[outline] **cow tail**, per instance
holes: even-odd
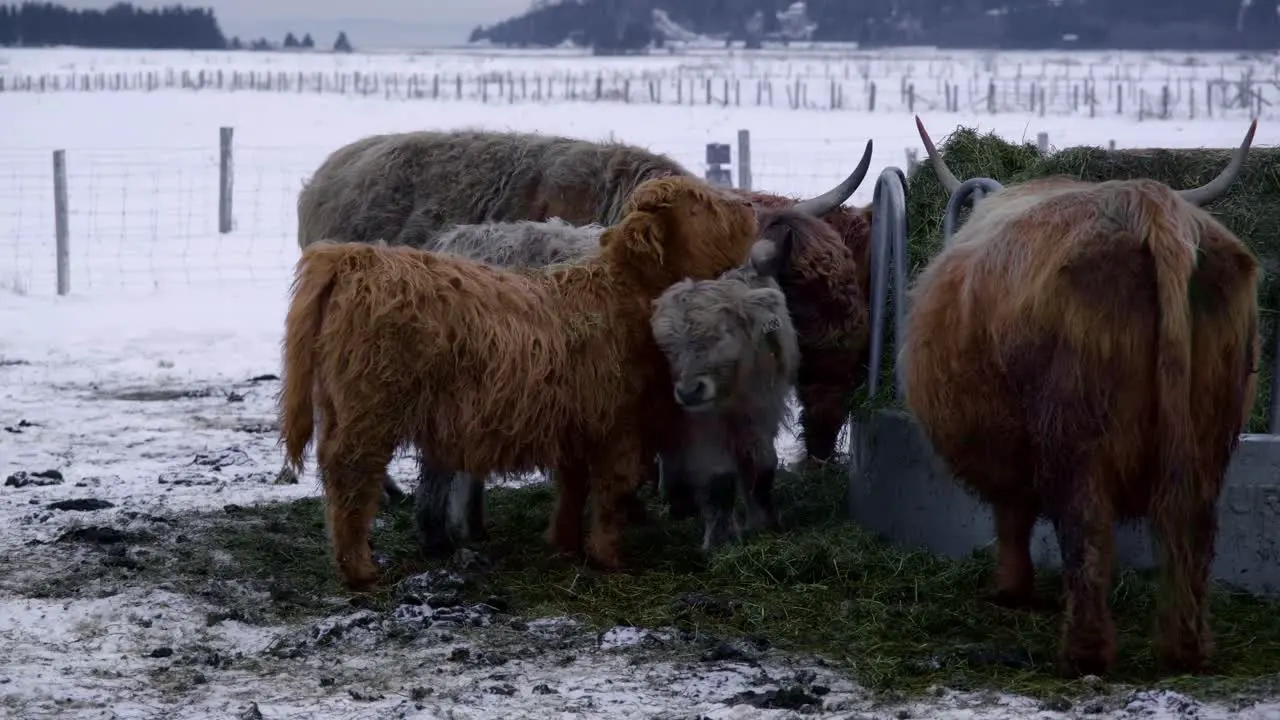
[[[1177,212],[1165,204],[1148,201],[1145,226],[1148,247],[1154,261],[1159,312],[1156,353],[1156,378],[1160,471],[1177,494],[1192,486],[1196,469],[1197,445],[1191,405],[1192,335],[1192,313],[1189,294],[1190,283],[1197,264],[1197,247],[1186,240],[1197,236],[1177,226]]]
[[[285,446],[287,462],[300,473],[303,465],[303,455],[314,433],[314,400],[318,339],[324,319],[325,310],[335,285],[340,258],[336,246],[315,246],[304,251],[296,267],[291,290],[291,302],[286,316],[283,346],[283,375],[279,401],[280,434]]]

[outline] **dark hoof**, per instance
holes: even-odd
[[[1172,648],[1168,647],[1157,647],[1157,660],[1162,671],[1173,674],[1208,674],[1213,672],[1212,664],[1210,660],[1213,650],[1206,648],[1199,649],[1193,646],[1189,647]]]
[[[421,554],[424,558],[439,560],[446,559],[452,555],[456,548],[446,535],[426,535],[420,534],[416,540]]]
[[[1088,647],[1065,647],[1060,652],[1058,664],[1059,673],[1065,678],[1073,679],[1088,675],[1092,675],[1100,677],[1106,676],[1114,665],[1116,658],[1116,651],[1114,645],[1098,644],[1092,644]]]
[[[1064,658],[1060,659],[1058,668],[1060,676],[1066,679],[1076,679],[1086,676],[1106,677],[1113,663],[1100,656],[1080,656],[1082,657]]]
[[[594,553],[589,553],[586,558],[586,563],[588,567],[598,571],[610,573],[624,573],[629,571],[627,565],[619,555],[614,554],[602,555]]]
[[[339,580],[348,591],[355,592],[365,592],[370,590],[379,582],[380,574],[374,567],[364,569],[354,570],[346,572],[339,571]]]

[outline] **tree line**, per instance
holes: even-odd
[[[816,41],[858,42],[862,47],[921,45],[974,49],[1063,49],[1206,50],[1272,50],[1280,43],[1280,13],[1275,2],[1267,0],[910,0],[724,0],[536,0],[528,12],[488,27],[476,27],[470,40],[487,40],[496,44],[527,47],[554,46],[569,40],[599,49],[660,47],[672,36],[665,24],[653,22],[658,9],[686,31],[756,47],[763,41],[806,39]],[[802,26],[801,37],[791,30]]]
[[[280,47],[263,38],[244,44],[236,37],[228,42],[210,8],[185,7],[179,4],[152,9],[143,9],[127,3],[116,3],[105,9],[73,9],[51,2],[25,2],[21,4],[0,4],[0,47],[33,47],[64,46],[128,49],[179,49],[202,50],[245,49],[265,50]],[[309,49],[316,45],[308,33],[300,41],[290,32],[284,39],[283,48]],[[351,52],[352,47],[345,33],[339,33],[333,49],[338,52]]]

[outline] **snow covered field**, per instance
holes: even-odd
[[[703,145],[752,130],[755,187],[801,195],[824,190],[846,174],[869,137],[876,142],[873,170],[904,163],[904,149],[920,147],[910,116],[722,108],[394,103],[336,96],[197,94],[0,94],[0,401],[0,478],[16,477],[0,488],[0,716],[17,718],[696,717],[776,717],[791,711],[759,708],[758,692],[822,686],[823,717],[1067,717],[1085,710],[1059,712],[1017,698],[947,693],[915,705],[883,704],[812,660],[771,651],[749,661],[699,661],[696,651],[662,630],[615,630],[602,636],[565,620],[518,628],[480,606],[465,608],[461,629],[438,617],[431,634],[404,645],[386,639],[404,616],[354,610],[338,597],[324,619],[272,626],[210,616],[217,597],[186,594],[164,584],[76,586],[76,578],[99,547],[117,562],[138,562],[131,539],[182,533],[187,512],[313,497],[319,489],[309,474],[297,485],[273,484],[281,457],[275,446],[273,401],[288,280],[296,256],[294,200],[303,180],[331,150],[367,134],[423,128],[485,127],[616,138],[669,153],[692,168],[702,168]],[[1054,145],[1234,146],[1248,119],[1128,123],[1016,116],[933,113],[923,115],[936,139],[961,124],[1028,141],[1045,131]],[[1238,708],[1204,705],[1170,694],[1128,693],[1096,708],[1098,717],[1280,718],[1280,705]],[[54,297],[53,149],[67,150],[73,293]],[[218,129],[235,127],[235,232],[217,234]],[[107,53],[41,52],[41,62],[61,67],[103,63]],[[1255,145],[1271,145],[1275,134],[1263,121]],[[504,653],[501,666],[474,660],[488,652]],[[30,61],[8,52],[9,71]],[[869,181],[853,199],[870,202]],[[404,479],[411,468],[399,463],[392,474]]]

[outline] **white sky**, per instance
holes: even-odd
[[[529,0],[183,0],[183,4],[212,7],[227,37],[255,38],[264,35],[273,40],[282,40],[285,32],[292,31],[299,36],[309,31],[318,44],[329,45],[340,29],[345,29],[356,47],[425,46],[465,42],[468,33],[477,24],[489,24],[524,11],[530,6]],[[62,0],[66,6],[84,8],[106,8],[112,0]],[[133,0],[133,4],[143,7],[172,4],[175,0]]]

